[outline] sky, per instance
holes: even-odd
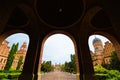
[[[103,45],[104,47],[104,43],[107,41],[111,42],[110,41],[110,40],[103,36],[99,35],[93,35],[89,37],[88,43],[90,51],[94,52],[94,48],[92,42],[95,37],[101,39]]]
[[[16,43],[14,44],[19,43],[19,45],[18,49],[20,49],[20,48],[23,43],[23,42],[27,42],[28,45],[29,43],[29,36],[23,33],[18,33],[14,34],[6,38],[6,39],[9,43],[10,48],[14,43]]]
[[[59,64],[60,63],[64,63],[66,60],[67,62],[70,61],[70,54],[75,54],[74,45],[72,41],[68,36],[59,34],[57,34],[50,36],[46,41],[44,46],[43,55],[43,61],[48,60],[49,61],[50,60],[54,61],[51,63],[55,64],[55,63]]]
[[[42,60],[45,61],[52,61],[52,64],[58,63],[57,64],[61,63],[62,65],[65,61],[69,62],[70,60],[70,54],[75,54],[74,45],[71,39],[67,36],[63,34],[55,34],[49,37],[48,38],[45,43],[44,46],[43,55]],[[10,46],[14,43],[20,42],[19,43],[19,49],[20,47],[21,46],[23,42],[27,42],[28,46],[29,44],[29,39],[28,35],[21,33],[16,33],[18,34],[14,34],[5,39],[8,41],[9,41],[9,46]],[[88,43],[90,50],[94,52],[94,48],[93,47],[92,42],[95,37],[100,38],[103,43],[104,46],[104,42],[109,41],[108,39],[102,36],[98,35],[94,35],[89,37]]]

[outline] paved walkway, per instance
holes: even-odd
[[[41,77],[42,80],[76,80],[76,75],[75,74],[71,74],[66,72],[54,71],[56,72],[51,72],[43,74]]]

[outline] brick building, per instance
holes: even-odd
[[[8,56],[10,49],[9,45],[8,47],[9,42],[6,40],[5,39],[2,43],[1,45],[0,43],[0,70],[3,70],[6,64]],[[12,69],[16,69],[18,62],[18,61],[21,55],[22,57],[23,55],[23,63],[26,55],[27,48],[27,44],[28,43],[24,42],[21,47],[17,52],[14,60],[11,67]],[[22,65],[21,68],[22,70]]]
[[[3,70],[7,61],[7,58],[9,53],[10,47],[8,46],[9,42],[6,40],[5,39],[2,43],[1,45],[0,43],[0,70]]]
[[[111,52],[115,51],[115,49],[112,43],[108,41],[104,43],[106,44],[103,46],[102,41],[98,38],[95,37],[94,41],[93,39],[94,52],[91,52],[92,59],[93,61],[93,65],[101,64],[106,63],[104,64],[109,64],[110,62]]]
[[[61,64],[55,64],[54,67],[54,71],[61,71]]]

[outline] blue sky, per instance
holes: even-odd
[[[23,43],[23,42],[27,42],[28,45],[29,43],[29,39],[28,35],[21,33],[18,33],[14,34],[6,38],[7,41],[9,41],[9,44],[10,48],[13,44],[13,43],[17,44],[15,43],[19,43],[19,48],[17,49],[21,49],[20,48]]]
[[[100,35],[92,35],[91,37],[90,35],[88,42],[89,48],[93,53],[94,51],[94,49],[92,43],[93,39],[96,37],[100,39],[101,39],[103,45],[104,47],[104,43],[107,41],[111,42],[105,37]]]
[[[53,64],[58,63],[64,63],[66,61],[70,61],[70,54],[74,54],[75,53],[74,49],[74,45],[72,41],[68,36],[61,34],[57,34],[50,36],[46,41],[44,45],[43,56],[42,60],[45,61],[47,60],[48,62],[49,60],[52,61]],[[21,33],[16,33],[18,34],[14,34],[10,36],[7,38],[5,39],[9,41],[9,46],[10,46],[14,43],[20,42],[19,43],[19,49],[20,47],[21,46],[23,42],[27,42],[28,45],[29,43],[29,39],[28,35]],[[104,37],[99,35],[95,35],[95,36],[90,36],[88,42],[88,43],[90,50],[94,52],[94,47],[93,49],[92,41],[95,37],[96,36],[96,37],[101,39],[103,43],[110,40],[108,40],[108,39]]]

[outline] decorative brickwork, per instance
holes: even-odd
[[[8,46],[9,42],[6,40],[5,39],[2,43],[1,45],[0,43],[0,70],[3,70],[7,61],[8,56],[10,49],[9,44]],[[23,62],[24,62],[27,50],[27,44],[28,43],[24,42],[21,47],[17,52],[15,58],[11,67],[12,69],[16,69],[18,62],[18,61],[21,55],[22,57],[23,55]],[[23,66],[22,64],[21,68],[21,70]]]
[[[91,55],[93,60],[93,65],[101,64],[106,63],[104,64],[109,64],[110,62],[111,52],[116,50],[114,49],[116,48],[114,48],[112,43],[108,41],[106,42],[105,43],[104,48],[102,42],[99,38],[95,38],[93,41],[94,50],[96,51],[92,52],[91,51]]]

